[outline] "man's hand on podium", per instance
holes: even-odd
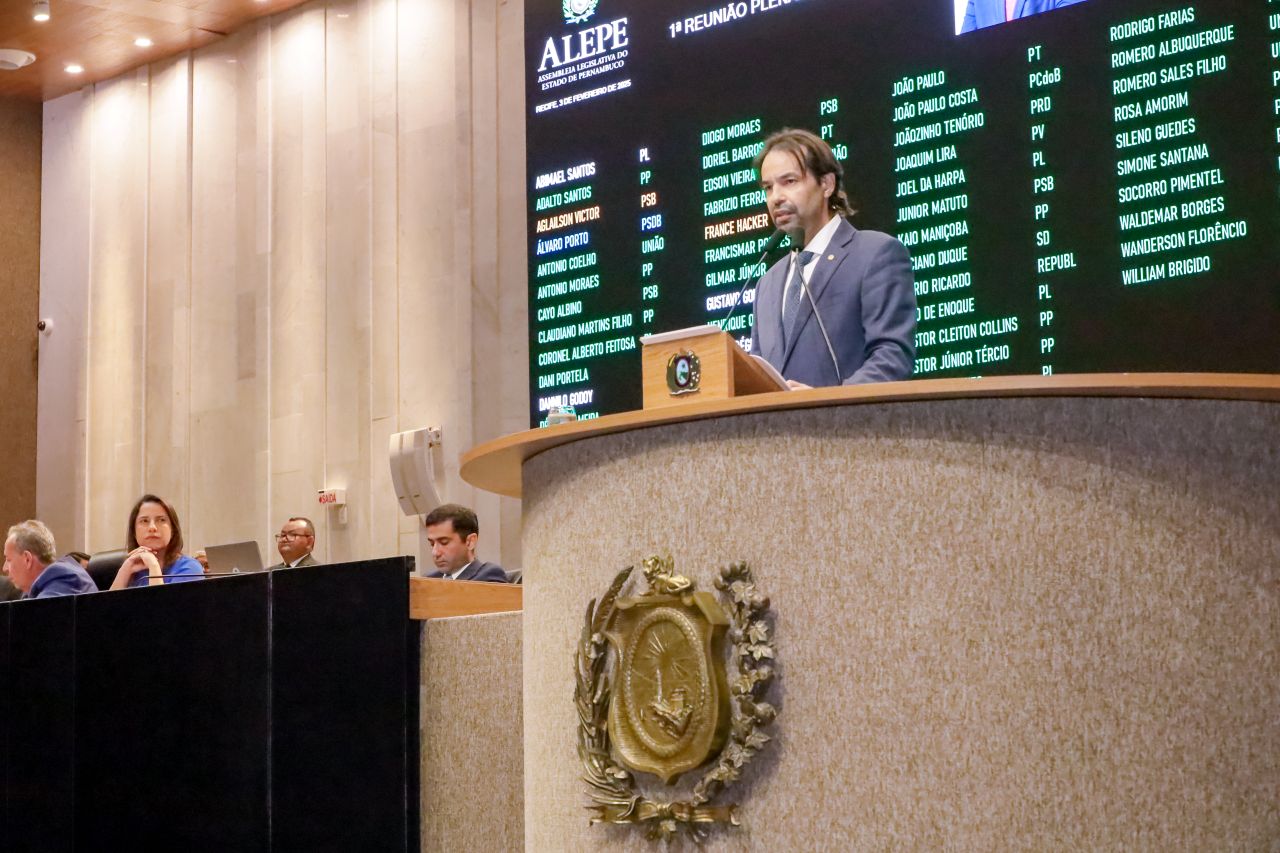
[[[812,386],[793,380],[787,380],[788,387],[792,390],[803,390],[812,388]]]

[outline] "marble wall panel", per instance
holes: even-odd
[[[50,527],[59,546],[84,547],[86,498],[87,310],[89,264],[90,158],[91,135],[88,126],[90,90],[67,95],[44,105],[41,162],[59,166],[42,168],[39,314],[54,319],[56,331],[41,342],[38,381],[36,472],[36,512]]]
[[[88,510],[84,543],[93,551],[125,546],[128,512],[143,490],[144,418],[148,397],[145,380],[147,308],[145,296],[148,177],[149,69],[143,68],[95,87],[91,113],[89,266],[87,468]]]
[[[368,519],[369,536],[375,550],[387,553],[416,553],[416,519],[403,516],[398,509],[388,512],[377,496],[388,494],[393,489],[385,453],[392,435],[400,430],[399,405],[399,191],[398,51],[386,47],[397,43],[398,5],[394,0],[366,0],[360,10],[369,17],[370,197],[371,292],[370,381],[371,428],[368,474],[371,500],[377,502]],[[407,533],[407,547],[401,547],[401,529]]]
[[[460,170],[459,135],[469,135],[464,68],[458,69],[458,40],[466,25],[464,2],[400,3],[397,22],[397,97],[399,186],[416,188],[414,192],[400,192],[398,203],[399,339],[399,417],[402,429],[441,426],[449,452],[442,492],[449,498],[465,502],[474,496],[458,477],[456,455],[461,449],[448,438],[471,434],[470,383],[473,356],[470,339],[462,347],[453,330],[471,328],[468,254],[459,254],[456,230],[470,228],[466,191],[469,178]],[[400,550],[405,553],[421,549],[420,528],[412,519],[401,519]]]
[[[502,284],[498,289],[497,329],[509,330],[528,323],[528,265],[526,241],[525,84],[525,63],[510,59],[522,56],[524,47],[524,3],[498,0],[495,39],[492,50],[497,97],[495,138],[501,141],[494,152],[498,178],[493,189],[496,196],[496,257],[495,280]],[[494,436],[526,430],[529,396],[528,369],[518,370],[504,370],[501,379],[502,407]],[[521,501],[504,497],[499,502],[502,555],[520,555]],[[504,332],[491,343],[502,365],[528,365],[528,342]],[[483,429],[492,428],[486,419]]]
[[[147,208],[145,301],[147,310],[145,384],[148,391],[144,415],[144,489],[169,499],[181,519],[189,517],[189,459],[191,318],[190,294],[190,54],[152,66],[148,88],[150,118]]]
[[[331,560],[349,560],[373,555],[369,523],[373,510],[369,478],[365,476],[371,457],[371,415],[372,395],[370,349],[372,315],[371,292],[372,244],[370,227],[371,199],[370,74],[351,74],[352,68],[369,69],[369,19],[360,0],[333,0],[326,11],[326,64],[325,73],[327,122],[326,229],[326,403],[324,487],[346,488],[348,507],[345,524],[334,509],[312,512],[319,524],[323,515],[328,536],[326,552]]]
[[[270,30],[271,218],[269,341],[270,353],[270,509],[278,524],[293,515],[315,516],[319,557],[326,559],[327,519],[311,511],[316,505],[316,491],[324,486],[326,390],[326,191],[325,6],[311,4],[272,19]]]
[[[265,73],[261,56],[268,48],[252,29],[195,54],[192,63],[191,341],[191,449],[188,468],[191,510],[188,521],[188,540],[193,548],[257,537],[268,556],[272,553],[265,484],[267,480],[267,327],[269,234],[265,203],[269,160],[268,99],[259,82]]]
[[[127,510],[144,485],[163,491],[179,505],[190,548],[254,537],[272,557],[271,535],[288,515],[305,514],[317,522],[319,557],[339,560],[420,551],[418,519],[402,516],[390,485],[386,447],[391,433],[435,424],[445,428],[446,498],[477,505],[484,519],[487,558],[519,566],[518,503],[477,496],[457,475],[459,454],[477,442],[523,426],[527,393],[522,150],[509,128],[523,126],[523,90],[499,96],[498,86],[522,84],[519,3],[449,0],[320,0],[258,22],[214,45],[96,86],[46,106],[46,198],[60,227],[41,249],[50,264],[41,286],[48,304],[66,305],[70,333],[44,364],[40,386],[53,389],[38,415],[52,430],[39,455],[40,513],[92,548],[118,547]],[[349,505],[346,525],[316,505],[317,488],[346,487]]]
[[[486,352],[501,347],[498,317],[502,296],[497,273],[498,255],[487,240],[473,240],[468,248],[472,273],[471,308],[479,343]],[[494,433],[484,437],[495,438],[500,434],[504,392],[502,364],[499,359],[475,359],[473,363],[475,386],[482,390],[475,394],[473,407],[476,422],[489,424]],[[471,216],[473,234],[498,228],[498,184],[501,178],[499,169],[472,171],[470,194],[473,200]],[[497,133],[485,133],[482,128],[497,128],[498,106],[496,99],[473,98],[471,126],[475,159],[486,162],[497,162],[498,151],[505,143]],[[473,52],[468,83],[471,93],[496,91],[499,63],[494,52]],[[470,5],[472,39],[496,44],[498,7],[496,0],[477,0]],[[500,515],[501,497],[477,491],[473,504],[481,518],[495,519]],[[494,553],[501,543],[485,540],[483,555]]]

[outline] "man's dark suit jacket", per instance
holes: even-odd
[[[961,28],[962,33],[1006,22],[1004,0],[969,0],[965,16]],[[1027,17],[1077,3],[1083,0],[1017,0],[1013,11],[1012,20]]]
[[[788,380],[795,380],[814,387],[858,384],[909,379],[913,371],[916,310],[913,274],[909,254],[901,242],[883,233],[853,228],[847,221],[840,221],[824,253],[812,262],[816,265],[807,289],[819,308],[843,375],[837,374],[808,297],[801,297],[790,341],[784,342],[781,312],[789,260],[785,256],[769,270],[757,285],[751,353],[761,355]]]
[[[498,565],[478,560],[474,561],[466,567],[457,579],[462,580],[498,583],[507,583],[508,579],[504,570]],[[430,578],[443,578],[447,576],[438,570],[426,575]]]
[[[319,563],[310,552],[299,562],[298,567],[302,567],[319,565]],[[268,571],[272,571],[288,567],[287,563],[281,562],[268,568]]]

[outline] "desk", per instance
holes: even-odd
[[[0,716],[2,728],[5,820],[0,822],[0,849],[48,852],[117,850],[246,851],[409,851],[418,849],[419,625],[408,619],[410,557],[284,570],[179,584],[0,604]]]
[[[521,585],[452,580],[441,578],[426,578],[414,576],[410,578],[409,612],[412,619],[420,620],[518,611],[522,609],[523,590]]]

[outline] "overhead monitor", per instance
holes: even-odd
[[[1139,371],[1280,372],[1280,3],[1255,0],[1164,2],[1141,0],[527,0],[526,9],[529,314],[531,425],[544,423],[549,407],[570,404],[586,418],[640,407],[640,335],[725,319],[771,230],[753,161],[768,133],[787,126],[809,128],[829,141],[841,162],[856,210],[853,225],[895,234],[912,254],[918,305],[915,378]],[[750,286],[727,329],[746,346],[751,336]]]

